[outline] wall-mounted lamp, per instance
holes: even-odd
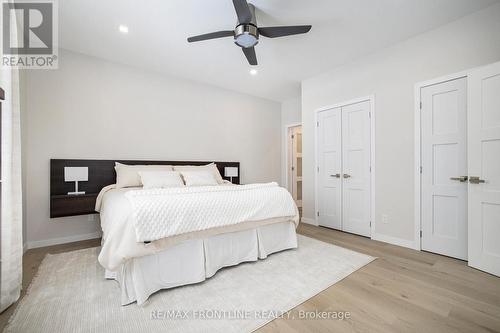
[[[88,181],[88,167],[64,167],[64,179],[66,182],[70,182],[74,181],[75,183],[75,191],[73,192],[69,192],[66,194],[71,195],[78,195],[85,194],[85,191],[79,191],[78,188],[78,182],[81,181]]]
[[[232,178],[234,177],[238,177],[238,168],[236,167],[225,167],[224,169],[224,173],[225,177],[229,177],[232,184]]]

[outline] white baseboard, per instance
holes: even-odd
[[[302,217],[301,220],[302,223],[304,223],[312,225],[317,226],[317,224],[315,220],[315,219],[308,218]]]
[[[100,238],[102,234],[99,230],[97,232],[86,234],[72,236],[43,240],[28,242],[27,245],[27,249],[31,249],[49,246],[68,243],[86,240]]]
[[[399,246],[417,250],[421,250],[418,248],[413,240],[409,240],[395,237],[381,234],[375,234],[377,233],[373,234],[372,235],[371,239],[383,242],[388,243]]]
[[[395,237],[376,233],[372,233],[371,238],[373,240],[379,241],[391,244],[416,250],[421,251],[419,243],[414,241]],[[308,218],[302,217],[300,222],[316,226],[318,226],[315,219]]]

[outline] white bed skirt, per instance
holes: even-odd
[[[129,260],[115,272],[106,271],[105,278],[114,279],[119,283],[121,290],[121,304],[126,305],[136,301],[140,305],[146,301],[150,295],[162,289],[166,289],[189,284],[198,283],[212,276],[221,268],[236,265],[243,262],[255,261],[266,258],[270,254],[292,248],[297,248],[297,237],[294,222],[284,222],[255,228],[249,230],[212,236],[204,239],[198,239],[188,240],[157,254]]]

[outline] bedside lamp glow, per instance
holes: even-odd
[[[88,167],[64,167],[64,179],[66,182],[70,182],[74,181],[75,183],[75,191],[73,192],[69,192],[66,194],[71,195],[78,195],[85,194],[85,191],[79,191],[78,188],[78,182],[81,181],[88,181]]]
[[[232,184],[232,178],[234,177],[238,177],[238,168],[236,167],[225,167],[224,169],[224,173],[225,177],[229,177]]]

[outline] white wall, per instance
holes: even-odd
[[[46,245],[50,240],[61,241],[90,237],[99,230],[98,221],[91,222],[84,217],[49,219],[49,158],[107,159],[209,160],[241,161],[241,178],[243,183],[273,181],[280,181],[281,107],[278,103],[202,84],[163,76],[62,50],[59,70],[31,71],[26,76],[26,104],[24,108],[25,115],[23,124],[24,162],[26,167],[25,188],[27,237],[28,245],[37,246]]]
[[[291,99],[285,101],[281,103],[281,161],[282,168],[281,173],[281,185],[286,187],[286,173],[287,163],[286,159],[287,141],[287,135],[286,126],[289,125],[301,123],[301,98],[299,95],[298,97]]]
[[[304,171],[304,217],[314,219],[314,111],[318,108],[369,95],[374,94],[376,99],[375,115],[376,119],[376,232],[380,238],[411,245],[415,242],[414,231],[414,89],[415,83],[500,60],[500,5],[496,5],[426,33],[367,57],[353,62],[331,72],[306,80],[302,82],[302,103]],[[388,224],[381,224],[381,214],[387,214],[389,218]]]

